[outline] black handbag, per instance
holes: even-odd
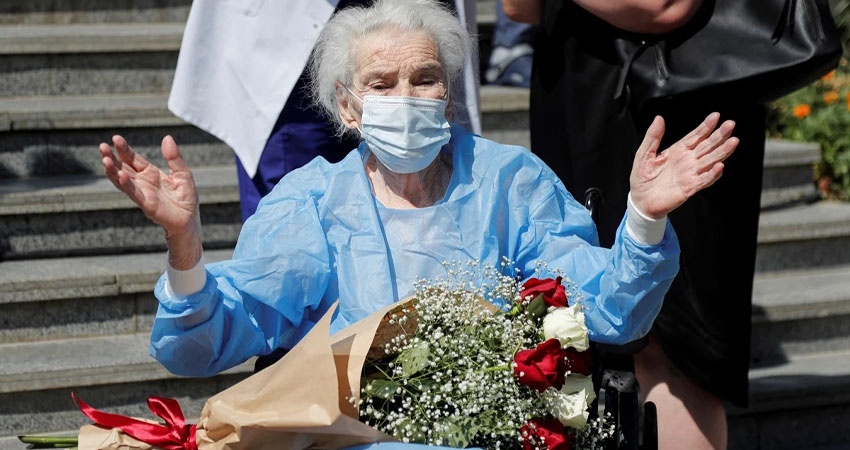
[[[841,43],[827,0],[705,0],[692,20],[680,29],[662,36],[632,36],[628,39],[618,39],[615,45],[624,65],[616,96],[628,95],[628,101],[633,107],[648,108],[655,102],[672,99],[717,104],[758,104],[774,100],[814,81],[836,67],[842,53]]]

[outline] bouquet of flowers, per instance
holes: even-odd
[[[491,449],[559,450],[604,448],[615,427],[607,417],[588,420],[590,403],[594,400],[587,332],[577,287],[559,277],[543,280],[532,278],[521,286],[517,278],[492,268],[479,269],[475,263],[447,265],[451,280],[418,281],[413,297],[378,311],[330,337],[330,321],[336,307],[332,307],[299,344],[277,363],[207,400],[197,425],[187,424],[175,400],[151,397],[149,407],[165,424],[102,413],[75,398],[79,408],[99,426],[85,425],[79,435],[79,450],[104,449],[146,450],[152,447],[177,450],[341,448],[370,443],[396,441],[458,447],[476,446]]]
[[[544,280],[533,278],[521,286],[516,278],[485,267],[484,282],[479,285],[474,281],[479,276],[476,266],[453,264],[446,267],[454,279],[417,282],[413,300],[393,310],[380,327],[364,367],[361,394],[358,404],[361,421],[402,441],[458,447],[549,449],[598,448],[612,433],[612,426],[597,418],[588,427],[589,406],[595,397],[592,380],[588,336],[579,298],[569,307],[567,297],[578,297],[578,290],[569,282],[569,292],[562,283],[562,277]]]

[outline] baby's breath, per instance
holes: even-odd
[[[387,356],[377,361],[367,361],[359,408],[362,421],[402,441],[459,447],[474,446],[490,449],[522,449],[521,427],[531,419],[549,416],[537,391],[517,383],[513,373],[514,355],[520,349],[534,348],[541,340],[538,324],[526,317],[511,318],[500,310],[486,307],[486,303],[508,310],[520,297],[520,285],[512,262],[505,258],[498,269],[475,261],[464,263],[443,263],[450,278],[437,280],[418,280],[415,284],[414,300],[402,309],[391,314],[388,323],[398,327],[399,334],[381,347]]]

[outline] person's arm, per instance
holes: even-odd
[[[528,225],[520,237],[521,244],[516,263],[523,277],[530,277],[539,262],[545,262],[550,270],[561,270],[566,278],[574,283],[576,288],[569,300],[570,305],[575,305],[580,296],[590,339],[597,342],[613,344],[624,344],[644,336],[649,330],[662,305],[664,296],[678,271],[679,248],[675,233],[666,218],[656,220],[637,216],[631,206],[617,233],[612,249],[600,247],[594,225],[587,210],[571,197],[559,180],[553,175],[544,175],[528,202],[533,202],[529,211]],[[662,236],[658,241],[659,225]],[[543,273],[536,276],[555,276]]]
[[[292,346],[309,330],[314,322],[330,305],[322,302],[330,271],[327,242],[318,217],[318,212],[303,183],[273,192],[264,198],[257,213],[244,224],[232,260],[204,266],[198,196],[191,172],[185,163],[174,140],[168,135],[162,141],[162,153],[171,171],[167,174],[135,152],[121,136],[113,136],[114,151],[106,142],[99,146],[105,173],[115,186],[137,204],[147,217],[164,228],[168,250],[168,269],[158,282],[155,293],[160,303],[151,334],[150,354],[174,374],[190,376],[209,376],[239,364],[252,356],[270,353],[280,345]]]
[[[606,0],[572,0],[578,5],[616,27],[628,31],[647,34],[663,34],[674,30],[686,24],[693,16],[702,4],[702,0],[620,0],[616,1]]]
[[[583,8],[614,26],[627,31],[645,34],[663,34],[674,30],[686,24],[693,16],[702,4],[702,0],[571,0]],[[539,22],[542,11],[542,0],[502,0],[502,5],[507,16],[515,21],[535,24]]]
[[[543,0],[501,0],[503,9],[508,18],[516,22],[520,22],[532,24],[539,24],[542,13]]]
[[[243,226],[233,259],[182,272],[171,269],[159,279],[155,292],[160,304],[151,333],[150,354],[171,372],[186,376],[210,376],[239,364],[253,356],[267,354],[280,346],[291,348],[330,306],[324,298],[330,272],[327,244],[318,216],[315,203],[309,198],[301,199],[286,195],[283,190],[275,190],[262,201],[258,210]],[[181,295],[173,291],[186,282],[169,279],[174,276],[196,277],[199,271],[201,290]]]
[[[664,296],[678,269],[678,243],[666,216],[697,192],[713,184],[722,174],[723,162],[736,148],[739,140],[730,136],[735,124],[729,120],[718,127],[719,114],[713,113],[692,132],[662,152],[658,151],[664,131],[664,121],[659,117],[653,122],[636,154],[630,178],[629,207],[611,249],[599,248],[595,227],[586,210],[573,199],[553,173],[541,162],[536,163],[540,169],[524,171],[527,175],[520,179],[509,204],[529,204],[527,220],[519,219],[516,223],[525,223],[519,238],[516,262],[525,276],[529,276],[537,261],[547,262],[550,268],[562,269],[576,284],[583,298],[591,338],[601,342],[621,344],[643,336],[648,331],[660,308]]]
[[[187,270],[197,265],[202,253],[201,226],[198,197],[191,172],[182,157],[177,145],[171,136],[166,136],[162,141],[161,152],[169,167],[169,174],[164,172],[134,151],[123,137],[115,135],[112,139],[115,150],[106,143],[101,143],[99,147],[105,174],[117,189],[122,192],[137,205],[148,218],[163,228],[167,244],[169,265],[178,270]]]

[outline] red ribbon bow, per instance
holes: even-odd
[[[175,399],[158,397],[149,397],[147,402],[150,409],[154,414],[165,421],[165,426],[142,421],[124,416],[102,412],[91,407],[71,393],[72,399],[82,413],[90,419],[97,425],[108,428],[118,428],[128,435],[142,442],[168,450],[199,450],[195,439],[196,425],[187,424],[179,404]]]

